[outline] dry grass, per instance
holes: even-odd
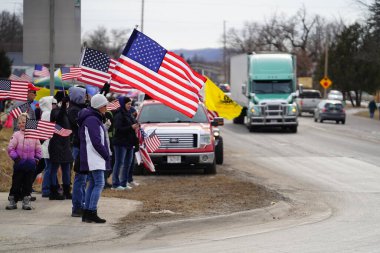
[[[13,163],[11,159],[9,157],[7,152],[7,148],[10,138],[13,133],[13,130],[8,128],[3,128],[0,132],[0,191],[9,191],[11,185],[12,173],[12,167]]]
[[[369,118],[369,112],[368,110],[366,111],[362,111],[355,114],[357,116],[368,118]],[[380,119],[379,114],[379,110],[376,110],[374,115],[374,119],[375,119],[379,120]]]

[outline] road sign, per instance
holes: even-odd
[[[324,78],[320,80],[320,82],[321,86],[325,89],[329,88],[331,86],[332,82],[328,77],[324,77]]]

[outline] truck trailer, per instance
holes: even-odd
[[[254,53],[250,54],[242,54],[231,57],[230,64],[230,72],[231,98],[243,107],[242,113],[232,121],[237,124],[245,124],[251,132],[259,128],[278,127],[296,133],[298,125],[297,114],[297,107],[295,102],[296,92],[296,60],[295,56],[285,53],[261,53],[259,54]]]

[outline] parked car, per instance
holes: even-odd
[[[147,134],[155,132],[161,143],[158,149],[149,155],[158,170],[168,168],[172,169],[179,168],[185,168],[204,169],[205,174],[216,174],[216,164],[223,164],[223,139],[217,126],[223,125],[223,118],[216,117],[212,120],[209,119],[205,106],[200,102],[197,112],[192,119],[179,112],[174,110],[158,101],[154,100],[146,100],[139,106],[139,112],[137,119]],[[141,167],[136,167],[136,174],[140,174],[144,172]]]
[[[343,101],[343,96],[342,92],[341,92],[337,90],[332,90],[328,93],[327,98],[327,99],[332,100],[338,100]]]
[[[338,125],[341,121],[343,125],[344,123],[345,125],[346,115],[342,101],[336,100],[322,100],[318,105],[314,113],[314,121],[316,122],[318,121],[322,123],[322,122],[326,120],[330,120],[335,121]]]
[[[302,116],[302,113],[305,112],[313,114],[315,109],[319,103],[321,99],[321,94],[319,90],[303,90],[301,94],[300,92],[296,99],[297,107],[299,116]]]

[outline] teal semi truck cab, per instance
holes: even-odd
[[[234,123],[241,124],[245,123],[251,132],[255,131],[257,128],[270,127],[280,127],[285,130],[288,129],[292,132],[297,132],[298,123],[297,116],[297,107],[295,102],[296,80],[296,60],[295,56],[285,53],[262,53],[258,54],[255,53],[251,54],[242,54],[231,57],[230,64],[230,74],[231,98],[243,107],[242,113],[238,117],[234,119]]]

